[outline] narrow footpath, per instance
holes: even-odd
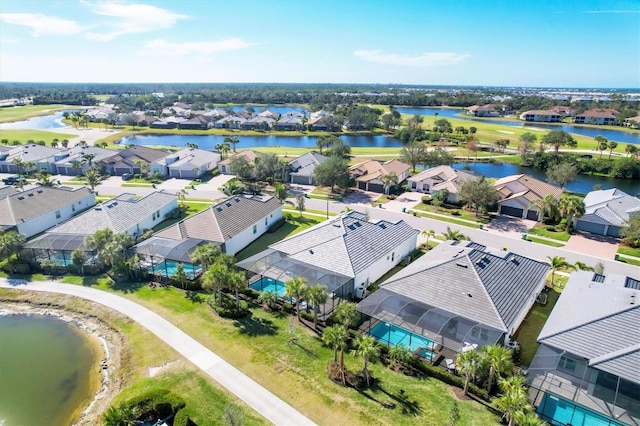
[[[70,295],[93,301],[126,315],[153,333],[198,367],[207,374],[269,421],[277,425],[314,425],[312,421],[201,344],[162,317],[148,309],[123,297],[97,289],[49,281],[38,281],[30,282],[0,278],[0,288],[11,288],[25,290],[58,293]]]

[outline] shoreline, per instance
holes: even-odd
[[[71,416],[72,424],[76,426],[92,425],[100,423],[101,417],[121,388],[121,382],[119,378],[118,371],[121,365],[121,354],[123,343],[115,330],[98,318],[87,313],[75,312],[59,307],[43,307],[35,305],[28,301],[0,301],[0,316],[9,315],[38,315],[48,317],[53,317],[68,323],[72,323],[87,336],[87,343],[96,355],[96,364],[89,373],[92,383],[96,383],[95,389],[90,396],[88,404],[84,404],[76,409]]]

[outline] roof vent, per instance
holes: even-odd
[[[517,259],[513,258],[511,261],[514,265],[518,266],[520,263]]]
[[[37,189],[37,193],[41,194],[42,192],[43,194],[43,190],[39,189],[38,191]]]
[[[27,193],[28,197],[32,197],[35,195],[32,193],[28,193],[28,195]]]
[[[227,202],[225,203],[227,207],[231,207],[231,203],[229,202]]]
[[[467,295],[470,299],[471,298],[473,297],[471,293],[467,293]]]
[[[24,196],[20,196],[16,198],[19,200],[24,200]]]
[[[458,262],[456,262],[456,265],[460,267],[465,268],[465,269],[468,268],[468,265],[464,263]]]
[[[223,209],[219,206],[216,206],[216,210],[219,212],[223,211],[221,210]]]
[[[379,226],[383,229],[386,229],[386,225],[383,223],[382,222]]]
[[[313,255],[314,253],[315,252],[311,249],[309,249],[309,253]]]

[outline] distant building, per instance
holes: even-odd
[[[579,124],[587,124],[608,125],[612,125],[616,123],[618,119],[618,115],[620,114],[617,110],[605,108],[598,108],[592,109],[586,111],[581,114],[576,115],[574,123]]]
[[[151,172],[159,173],[170,178],[193,179],[198,177],[207,172],[216,168],[221,157],[220,153],[193,148],[184,148],[184,149],[168,155],[161,159],[152,162],[149,168]]]
[[[563,191],[562,189],[524,174],[509,176],[499,179],[494,184],[494,188],[500,193],[501,198],[498,202],[500,214],[538,221],[542,220],[543,213],[539,203],[545,196],[551,195],[558,200]]]
[[[563,117],[562,114],[553,110],[531,110],[520,114],[519,118],[524,121],[531,122],[561,122]]]
[[[458,202],[458,193],[461,187],[464,182],[478,178],[474,173],[458,170],[446,165],[441,165],[426,170],[408,178],[408,187],[409,191],[415,191],[433,195],[444,190],[448,191],[447,202]]]
[[[400,185],[409,175],[410,166],[395,159],[389,161],[369,160],[353,166],[349,170],[356,182],[358,189],[368,191],[382,193],[384,192],[384,184],[382,177],[391,173],[395,174],[397,178],[397,183],[392,186]]]
[[[291,170],[289,173],[289,181],[295,184],[312,185],[316,184],[314,172],[316,167],[328,159],[326,156],[313,152],[308,152],[290,161]]]
[[[607,235],[616,237],[620,237],[620,231],[627,223],[632,216],[636,215],[640,216],[640,199],[634,196],[633,197],[618,189],[614,188],[613,189],[592,191],[587,194],[584,200],[585,208],[585,212],[581,217],[577,218],[574,225],[576,229],[602,235]]]

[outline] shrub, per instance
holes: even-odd
[[[151,419],[164,418],[177,413],[185,407],[186,403],[182,398],[166,389],[155,389],[137,396],[125,402],[123,405],[127,407],[137,407],[141,414],[139,418]]]
[[[293,215],[292,214],[287,212],[288,213],[284,213],[283,216],[282,215],[284,221],[287,222],[291,221],[293,219]]]
[[[221,303],[216,303],[216,299],[213,295],[207,298],[207,302],[211,308],[215,310],[220,317],[232,319],[240,319],[246,317],[250,313],[249,311],[247,302],[241,300],[239,307],[236,306],[235,299],[223,294]]]
[[[307,312],[303,310],[300,313],[301,318],[302,318],[308,321],[313,321],[314,319],[314,318],[313,314]]]
[[[388,196],[387,194],[387,199],[389,200],[393,200],[397,198],[397,195],[393,194],[389,194]]]
[[[288,313],[290,314],[294,312],[293,305],[290,303],[287,302],[283,304],[283,310]]]
[[[432,200],[432,197],[429,195],[425,195],[421,197],[422,203],[427,204],[431,204]]]
[[[453,210],[452,212],[451,210],[451,215],[456,216],[460,216],[461,214],[462,213],[458,210]]]

